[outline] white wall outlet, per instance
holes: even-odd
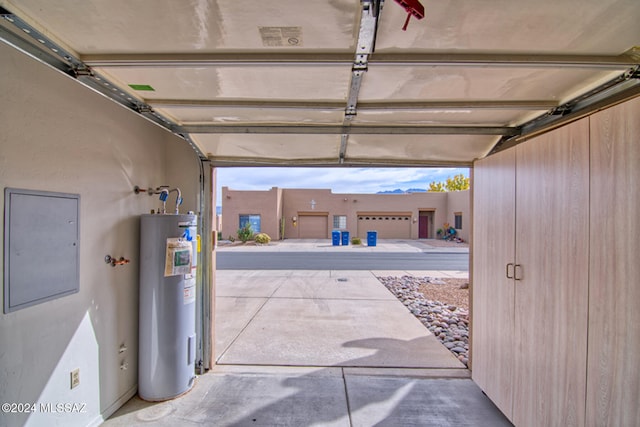
[[[79,368],[75,369],[70,372],[70,377],[71,389],[75,388],[76,387],[80,384],[80,372]]]

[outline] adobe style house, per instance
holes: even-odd
[[[396,194],[335,194],[329,189],[286,189],[274,187],[266,191],[240,191],[222,187],[222,238],[237,237],[237,230],[247,222],[251,223],[254,232],[265,232],[273,239],[287,239],[330,238],[332,230],[348,231],[352,237],[366,238],[367,231],[376,230],[380,239],[408,239],[437,238],[437,231],[447,224],[456,229],[457,235],[465,241],[469,241],[470,205],[470,191]]]

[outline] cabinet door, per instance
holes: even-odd
[[[517,146],[516,225],[516,263],[521,266],[516,272],[522,279],[515,282],[515,346],[504,350],[515,352],[514,423],[519,426],[583,426],[585,411],[588,290],[589,237],[589,130],[588,119],[584,119]]]
[[[513,262],[515,255],[515,149],[510,149],[476,162],[473,171],[474,216],[472,304],[472,378],[507,417],[511,419],[512,399],[514,328],[514,293],[513,280],[506,278],[506,264]]]
[[[588,370],[587,418],[589,426],[636,426],[640,424],[640,376],[638,372],[640,364],[640,249],[640,143],[640,98],[595,114],[591,118],[591,239]]]

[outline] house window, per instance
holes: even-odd
[[[460,212],[456,212],[458,213],[454,213],[454,228],[458,230],[462,229],[462,213]]]
[[[333,228],[336,229],[346,229],[347,227],[347,217],[344,215],[334,215],[333,220]]]
[[[255,233],[259,233],[261,230],[261,219],[260,215],[239,215],[239,228],[243,228],[246,224],[250,224],[251,230]]]

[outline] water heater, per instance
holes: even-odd
[[[190,390],[195,379],[196,339],[195,325],[196,255],[196,232],[197,217],[192,214],[148,214],[141,216],[139,340],[138,389],[139,395],[143,400],[156,401],[171,399]]]

